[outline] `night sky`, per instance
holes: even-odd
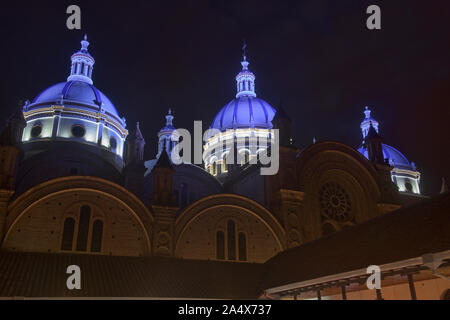
[[[146,140],[146,159],[154,158],[156,151],[157,132],[164,124],[164,116],[170,106],[174,111],[174,125],[180,128],[193,128],[193,120],[203,120],[205,130],[220,109],[235,96],[235,76],[240,70],[242,39],[247,40],[249,68],[256,76],[256,94],[276,108],[280,103],[293,120],[293,132],[297,147],[307,147],[315,136],[317,140],[337,140],[358,148],[362,138],[359,126],[363,118],[363,109],[367,104],[372,110],[372,116],[380,122],[380,134],[387,143],[397,148],[416,164],[422,175],[421,189],[426,195],[439,192],[443,175],[450,183],[450,111],[450,1],[378,1],[332,0],[286,1],[249,0],[189,1],[28,1],[16,0],[2,5],[0,16],[1,54],[0,101],[0,119],[5,120],[17,106],[19,100],[32,99],[44,89],[58,82],[65,81],[69,73],[71,54],[80,48],[80,41],[86,32],[90,42],[89,51],[96,60],[93,73],[94,85],[106,94],[125,118],[130,130],[138,120]],[[382,30],[371,31],[366,28],[366,7],[371,4],[380,5],[382,12]],[[66,7],[74,3],[81,7],[82,30],[66,29]]]

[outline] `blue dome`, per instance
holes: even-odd
[[[234,99],[222,108],[218,113],[212,123],[211,127],[222,131],[235,128],[252,128],[250,127],[259,128],[270,129],[273,127],[271,122],[276,112],[275,109],[263,100],[252,96],[245,95]]]
[[[54,104],[62,99],[63,99],[65,104],[75,103],[77,108],[78,107],[92,111],[92,109],[98,111],[100,104],[104,112],[116,118],[121,123],[123,123],[122,119],[120,118],[116,109],[110,100],[100,91],[93,85],[82,81],[70,81],[66,82],[62,82],[54,85],[41,92],[33,101],[29,106],[29,110],[43,105],[49,105]]]
[[[384,144],[382,144],[383,154],[384,158],[388,160],[390,164],[397,168],[402,169],[412,170],[415,171],[416,169],[401,152],[391,146]],[[362,147],[357,150],[362,154],[367,158],[368,158],[368,153],[366,147]]]

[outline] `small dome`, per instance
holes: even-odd
[[[211,127],[222,131],[235,128],[259,128],[270,129],[273,127],[271,122],[275,114],[275,109],[263,100],[252,96],[248,96],[244,95],[234,99],[222,108],[218,113],[212,123]]]
[[[382,144],[383,154],[384,158],[388,160],[391,165],[397,168],[401,169],[405,169],[414,171],[416,170],[414,167],[402,153],[393,147],[385,144]],[[357,150],[362,154],[367,158],[368,158],[368,153],[366,147],[362,147]]]
[[[34,104],[35,105],[49,104],[50,105],[63,100],[65,104],[70,104],[70,102],[85,104],[87,107],[91,107],[99,110],[99,105],[101,105],[103,110],[113,116],[120,121],[120,118],[116,109],[110,100],[99,90],[93,85],[80,81],[69,81],[67,82],[61,82],[50,87],[41,92],[33,101],[29,106],[29,109],[33,109]]]

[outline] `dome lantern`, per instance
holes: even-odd
[[[371,110],[366,106],[364,111],[365,117],[360,126],[362,131],[363,139],[365,139],[369,131],[370,126],[374,126],[373,127],[377,133],[379,132],[378,127],[379,123],[375,119],[371,117]]]
[[[243,61],[241,61],[242,69],[240,73],[236,77],[237,87],[237,91],[236,98],[243,96],[247,96],[256,97],[255,88],[255,76],[248,68],[249,63],[246,58],[246,44],[244,41],[243,50]]]
[[[81,42],[81,49],[73,54],[71,57],[71,62],[72,60],[70,75],[67,79],[67,81],[80,81],[85,82],[91,85],[93,84],[92,77],[93,66],[95,62],[94,58],[89,54],[88,49],[89,43],[87,40],[87,36],[86,34]]]

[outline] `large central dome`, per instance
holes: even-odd
[[[255,97],[244,95],[246,96],[241,96],[234,99],[223,107],[218,113],[212,123],[211,127],[223,131],[228,129],[245,128],[257,128],[272,129],[272,120],[275,114],[275,109],[263,100]]]
[[[255,87],[255,76],[248,68],[249,62],[248,62],[244,53],[243,60],[241,63],[242,69],[236,77],[237,93],[235,98],[221,109],[212,122],[211,127],[223,131],[230,129],[249,128],[271,129],[273,127],[271,122],[274,117],[276,110],[268,104],[268,103],[261,99],[256,98]]]
[[[255,88],[255,76],[248,68],[249,62],[247,61],[245,51],[246,46],[244,43],[243,52],[242,70],[237,74],[236,79],[237,93],[235,98],[227,104],[218,112],[213,121],[210,128],[216,130],[208,136],[205,142],[203,158],[205,169],[213,175],[227,175],[230,165],[239,165],[243,166],[249,163],[257,163],[260,154],[266,151],[270,144],[274,142],[273,127],[272,121],[277,111],[265,101],[256,97]],[[232,148],[236,148],[237,153],[231,152]]]

